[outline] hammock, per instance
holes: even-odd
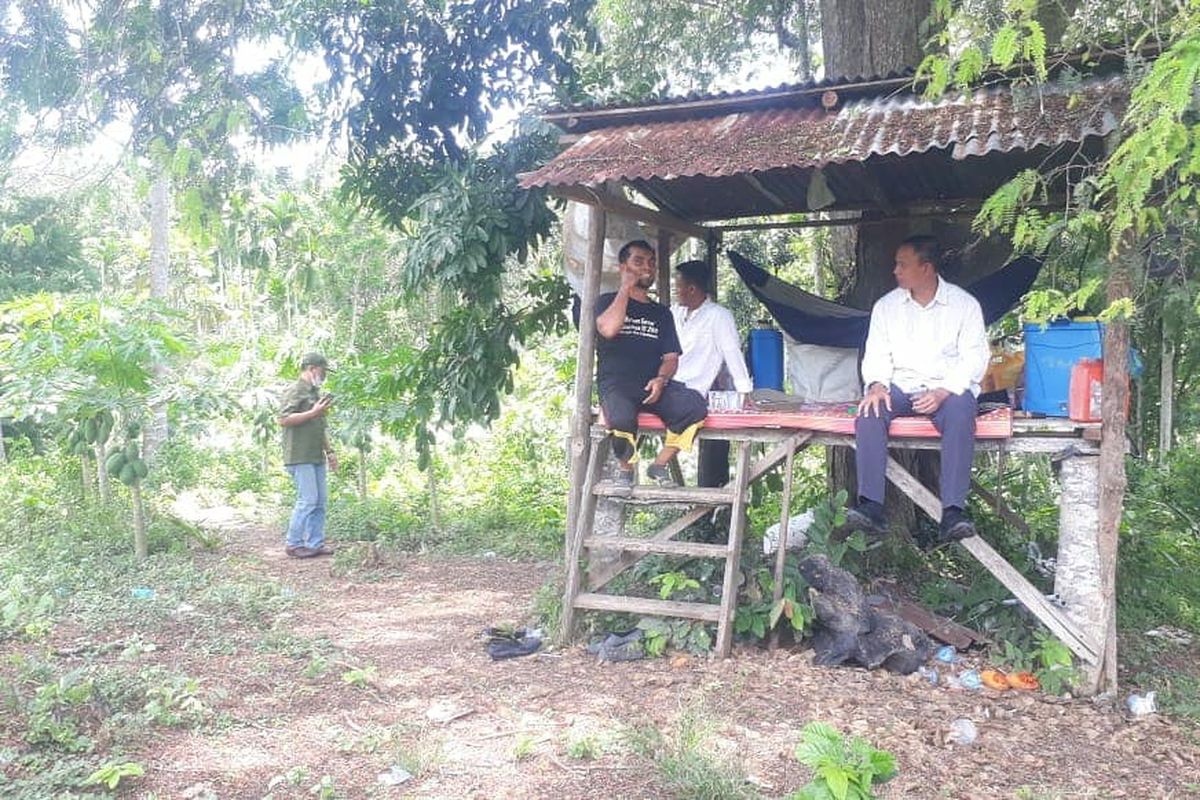
[[[833,347],[860,348],[865,344],[869,325],[870,312],[845,306],[819,297],[772,276],[765,270],[735,251],[730,251],[728,255],[736,271],[754,296],[764,305],[782,329],[797,342]],[[999,270],[964,288],[977,298],[981,306],[985,324],[991,324],[1006,314],[1030,288],[1037,276],[1042,264],[1041,259],[1025,256],[1011,261]]]

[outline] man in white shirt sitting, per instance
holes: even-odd
[[[943,510],[939,534],[943,542],[976,535],[975,524],[964,514],[974,452],[976,401],[990,355],[980,304],[971,294],[939,277],[940,247],[932,236],[914,236],[905,240],[896,251],[894,271],[898,286],[874,304],[861,370],[866,390],[856,418],[856,450],[858,502],[847,514],[850,526],[882,534],[887,525],[884,507],[888,425],[894,416],[916,414],[929,416],[941,435],[940,496]]]
[[[740,339],[732,313],[709,298],[711,272],[706,262],[697,260],[680,263],[675,270],[675,292],[677,304],[671,307],[682,352],[674,378],[707,397],[723,370],[731,376],[735,391],[746,393],[752,391],[753,385],[742,355]],[[721,486],[728,480],[728,441],[712,440],[701,443],[699,462],[699,486]]]

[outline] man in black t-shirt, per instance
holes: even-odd
[[[598,342],[598,381],[600,400],[610,432],[614,438],[614,452],[621,464],[621,481],[632,484],[635,472],[630,460],[635,453],[638,411],[645,410],[660,416],[667,428],[665,445],[647,471],[648,476],[663,486],[674,483],[666,466],[679,449],[690,449],[695,434],[707,414],[706,398],[673,379],[681,351],[672,315],[668,307],[650,302],[647,290],[655,284],[656,256],[648,242],[637,240],[624,244],[619,253],[621,285],[617,292],[601,295],[595,307]]]

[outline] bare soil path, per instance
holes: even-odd
[[[701,781],[672,785],[661,765],[630,744],[652,726],[670,740],[685,728],[703,731],[693,749],[721,763],[738,765],[761,797],[783,797],[803,786],[810,775],[792,756],[801,728],[812,719],[826,721],[895,754],[901,773],[882,790],[886,798],[1169,798],[1200,797],[1200,747],[1196,732],[1156,717],[1131,722],[1125,714],[1084,701],[1063,702],[1027,694],[955,693],[889,674],[813,667],[806,653],[741,648],[727,661],[682,657],[600,665],[580,647],[492,663],[479,640],[480,629],[503,621],[529,621],[533,594],[554,573],[553,565],[480,558],[406,557],[353,566],[351,561],[374,559],[367,547],[332,559],[288,560],[274,531],[237,525],[228,527],[223,549],[196,557],[280,584],[293,601],[268,625],[269,634],[228,632],[233,643],[225,654],[189,649],[186,620],[154,655],[201,679],[217,721],[198,730],[170,729],[137,756],[148,772],[136,790],[167,798],[359,797],[480,798],[644,798],[706,796]],[[972,747],[945,743],[947,727],[960,716],[975,721],[980,737]],[[378,781],[395,764],[414,776],[396,787]]]

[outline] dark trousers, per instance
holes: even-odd
[[[722,487],[730,480],[730,466],[729,462],[730,444],[729,440],[703,439],[699,443],[697,464],[698,478],[697,484],[701,487]]]
[[[660,417],[668,430],[667,445],[690,448],[690,436],[684,437],[687,441],[677,442],[676,437],[702,422],[707,415],[707,403],[705,398],[682,383],[672,380],[667,383],[658,401],[652,404],[642,404],[646,391],[640,387],[600,387],[600,400],[608,426],[613,435],[613,454],[625,461],[633,455],[633,442],[637,434],[637,415],[641,409]]]
[[[952,507],[965,508],[974,453],[977,404],[975,396],[969,391],[948,396],[930,419],[941,435],[940,495],[943,508]],[[859,416],[855,422],[858,495],[883,504],[885,498],[888,425],[893,417],[913,414],[912,402],[907,394],[893,386],[890,391],[892,411],[881,405],[882,416]]]

